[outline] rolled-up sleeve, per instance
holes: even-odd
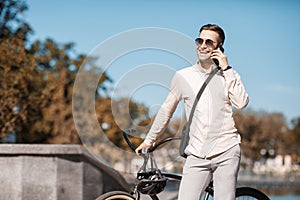
[[[231,69],[227,70],[222,72],[225,78],[225,81],[228,92],[228,96],[231,103],[236,109],[242,109],[248,105],[249,99],[248,95],[242,82],[240,76],[235,70]]]

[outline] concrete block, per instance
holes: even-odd
[[[0,164],[1,168],[0,173],[0,200],[21,200],[22,198],[22,157],[14,156],[10,157],[0,157]]]
[[[0,200],[66,200],[70,199],[75,200],[93,200],[105,192],[113,190],[118,190],[129,191],[129,185],[120,174],[89,153],[86,149],[79,145],[67,145],[15,144],[0,144],[0,164],[1,168],[0,173]]]
[[[84,168],[83,173],[84,171],[83,180],[83,184],[84,182],[83,189],[84,193],[83,195],[83,199],[95,199],[102,194],[103,194],[103,183],[104,185],[103,178],[103,174],[105,174],[106,173],[102,172],[93,165],[91,163],[85,162],[83,165]]]
[[[71,156],[65,155],[67,156],[61,156],[57,157],[57,183],[56,187],[57,191],[57,199],[62,200],[68,199],[77,200],[81,200],[83,196],[83,191],[82,189],[84,184],[83,181],[83,164],[84,162],[81,157],[77,156]]]
[[[30,156],[23,156],[22,173],[22,200],[39,200],[43,199],[52,200],[56,199],[57,194],[56,191],[56,179],[57,177],[56,158],[54,157]]]

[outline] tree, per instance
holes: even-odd
[[[43,96],[39,93],[41,89],[38,83],[40,82],[36,76],[34,58],[32,55],[28,54],[24,48],[24,41],[18,38],[12,37],[7,37],[1,40],[0,45],[0,82],[1,80],[0,89],[0,99],[1,103],[0,116],[0,137],[4,137],[11,132],[18,133],[23,132],[27,133],[30,122],[37,120],[36,113],[38,113],[37,106],[43,103]]]
[[[299,118],[292,121],[293,125],[293,128],[288,130],[284,138],[283,139],[284,143],[280,146],[281,150],[284,154],[287,154],[292,155],[292,158],[294,162],[299,162],[299,160],[297,160],[300,155],[299,145],[300,143],[300,118]]]
[[[33,137],[31,138],[23,138],[29,142],[50,143],[79,143],[79,141],[73,120],[71,103],[72,97],[72,88],[75,78],[77,69],[80,67],[80,63],[85,59],[85,56],[79,56],[73,60],[70,55],[73,49],[74,44],[66,44],[60,45],[56,43],[51,39],[47,39],[44,43],[37,41],[32,45],[29,51],[35,58],[36,70],[42,78],[46,87],[43,88],[43,93],[47,95],[47,101],[42,108],[40,106],[41,115],[40,120],[32,124],[30,131]]]
[[[141,104],[139,104],[129,99],[125,98],[118,100],[114,100],[110,98],[98,98],[96,101],[97,118],[99,122],[100,126],[102,126],[107,137],[112,143],[119,147],[123,149],[128,149],[128,146],[123,138],[122,133],[124,129],[129,128],[137,127],[137,134],[135,138],[132,138],[133,144],[138,145],[142,141],[140,137],[140,133],[146,132],[150,124],[151,120],[148,116],[148,108]],[[109,129],[105,130],[105,124],[109,125]]]
[[[3,38],[12,37],[16,37],[24,41],[26,40],[28,36],[32,31],[31,27],[23,20],[22,16],[23,14],[28,8],[25,2],[21,0],[1,0],[0,3],[0,43]]]
[[[259,153],[261,144],[262,142],[257,140],[258,136],[262,133],[260,129],[261,125],[259,120],[257,116],[253,113],[246,113],[241,111],[237,111],[234,115],[234,119],[236,124],[236,127],[241,135],[242,140],[241,147],[243,151],[243,154],[248,158],[253,159],[257,159],[260,157]]]
[[[1,49],[0,72],[1,88],[0,95],[1,99],[0,120],[0,137],[5,137],[9,132],[13,132],[17,134],[18,142],[27,143],[80,143],[76,130],[72,113],[72,99],[73,87],[77,73],[82,64],[86,62],[94,69],[99,69],[94,62],[97,58],[88,58],[84,55],[76,55],[73,43],[65,44],[60,44],[51,39],[47,39],[43,42],[38,40],[31,44],[26,44],[28,35],[31,31],[30,26],[23,20],[22,15],[28,8],[24,1],[8,0],[0,1],[0,26],[1,30],[0,37],[0,51]],[[108,90],[104,82],[111,81],[105,72],[101,72],[101,77],[98,83],[95,95],[96,107],[101,112],[100,116],[104,116],[111,124],[111,130],[108,131],[109,138],[115,141],[120,139],[113,132],[120,131],[111,114],[111,99],[107,96],[103,96],[101,92]],[[145,108],[141,111],[140,106],[134,102],[130,101],[130,106],[132,117],[137,119],[142,112],[145,112]],[[96,71],[89,74],[93,76],[97,75]],[[100,123],[105,119],[100,118]]]
[[[300,118],[293,120],[293,128],[289,129],[285,120],[284,116],[280,113],[268,113],[264,112],[244,111],[238,111],[234,113],[234,117],[238,131],[241,134],[242,140],[241,146],[243,151],[243,155],[253,161],[269,158],[273,158],[279,155],[291,155],[294,163],[296,163],[299,157],[300,153],[298,146],[300,141]]]
[[[284,153],[280,150],[280,145],[281,147],[284,142],[284,138],[288,129],[287,125],[286,124],[284,116],[280,113],[271,113],[273,114],[268,114],[264,116],[260,119],[261,123],[261,134],[259,138],[259,140],[263,142],[263,144],[262,148],[267,150],[267,157],[274,157],[278,154]]]
[[[40,118],[40,107],[44,105],[45,99],[45,95],[41,92],[44,87],[42,79],[35,69],[35,59],[33,55],[29,53],[25,47],[27,38],[31,30],[30,26],[23,20],[22,15],[27,10],[27,6],[24,1],[8,0],[4,0],[0,2],[0,53],[0,77],[1,85],[0,96],[1,100],[0,119],[0,139],[11,133],[17,135],[17,142],[24,142],[24,138],[28,138],[30,134],[29,130],[32,124]]]

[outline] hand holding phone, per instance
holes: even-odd
[[[223,68],[225,69],[228,65],[227,57],[224,53],[224,48],[222,46],[218,46],[213,52],[211,55],[211,59],[215,62],[215,64],[223,69]]]

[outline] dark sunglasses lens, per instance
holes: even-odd
[[[196,37],[195,42],[197,45],[202,45],[203,43],[203,39],[199,38],[197,38]]]
[[[205,44],[206,44],[207,47],[212,48],[214,43],[212,40],[208,39],[207,39]]]

